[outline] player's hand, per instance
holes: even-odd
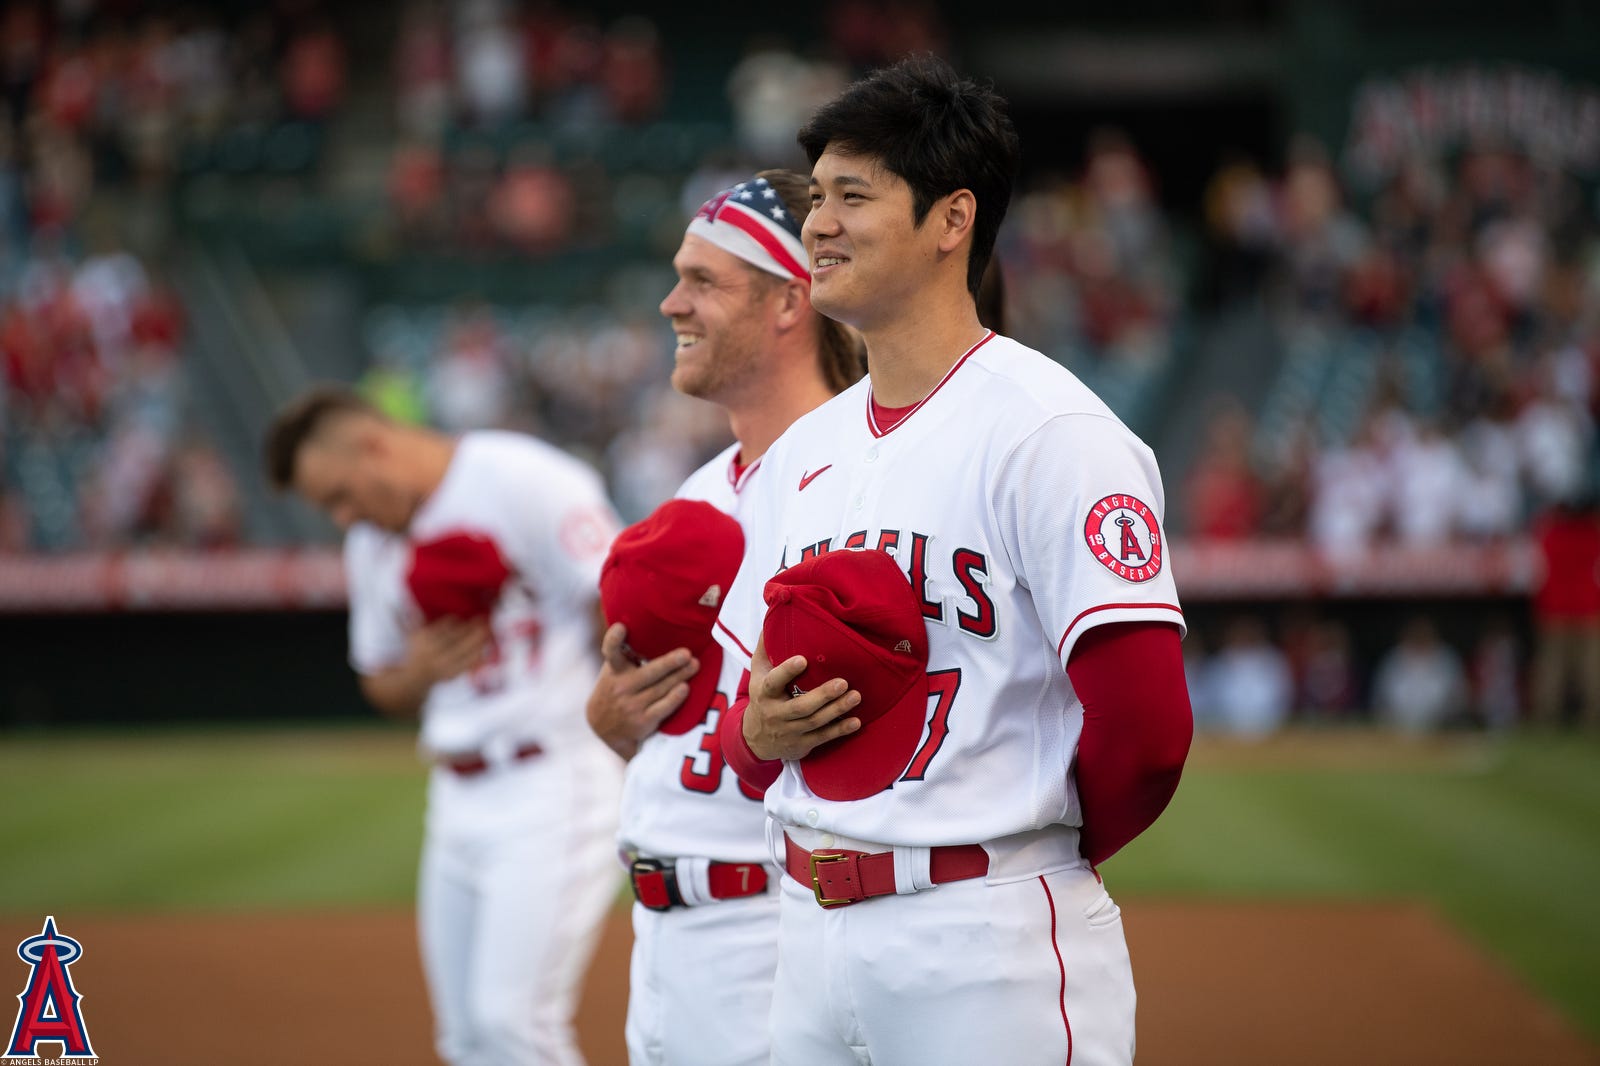
[[[860,726],[859,719],[847,715],[860,704],[861,693],[850,689],[845,680],[836,678],[799,696],[791,696],[791,684],[808,667],[804,656],[794,656],[775,666],[768,661],[763,642],[759,640],[752,655],[749,704],[743,719],[743,734],[753,753],[760,759],[799,760],[821,744],[856,731]]]
[[[686,649],[680,648],[646,662],[634,661],[625,651],[626,627],[619,622],[606,629],[601,646],[602,668],[586,707],[587,719],[593,731],[624,759],[631,758],[642,741],[653,733],[662,721],[681,706],[689,691],[688,681],[699,670],[699,661]]]
[[[483,659],[491,644],[492,634],[487,620],[482,618],[468,620],[451,617],[444,617],[424,625],[412,632],[408,640],[407,666],[425,683],[431,685],[454,678],[474,667]]]

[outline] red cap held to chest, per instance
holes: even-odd
[[[411,596],[427,622],[449,617],[469,620],[491,616],[511,571],[494,539],[484,534],[467,531],[458,531],[412,545],[412,556],[405,577]]]
[[[838,550],[805,560],[770,579],[763,590],[768,609],[762,630],[767,658],[775,665],[797,654],[807,658],[807,669],[793,682],[796,696],[838,676],[863,695],[853,714],[862,724],[857,732],[827,743],[800,760],[800,772],[813,793],[827,800],[863,799],[890,787],[905,770],[922,736],[927,718],[927,634],[918,596],[892,557],[877,550]]]
[[[701,662],[685,701],[658,728],[668,735],[682,735],[700,724],[713,700],[721,670],[722,652],[711,634],[723,598],[738,572],[744,545],[743,531],[736,520],[704,501],[673,499],[661,505],[648,517],[617,535],[600,575],[600,599],[607,622],[626,625],[626,647],[642,662],[684,647]]]

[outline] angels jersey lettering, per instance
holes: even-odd
[[[930,648],[928,725],[908,768],[891,788],[859,801],[826,801],[812,794],[792,763],[767,794],[768,810],[777,821],[886,845],[924,846],[981,842],[1081,820],[1072,772],[1083,712],[1064,670],[1076,641],[1092,626],[1139,619],[1184,625],[1162,539],[1164,494],[1153,453],[1065,368],[1014,341],[992,334],[963,357],[924,402],[888,431],[871,421],[870,381],[863,381],[795,423],[765,456],[763,477],[746,502],[746,557],[719,619],[718,633],[731,658],[747,663],[764,620],[763,584],[776,571],[823,552],[877,547],[895,557],[921,599]],[[807,471],[829,471],[797,490]]]

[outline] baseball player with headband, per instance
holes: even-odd
[[[455,438],[391,421],[346,389],[314,389],[282,411],[269,431],[266,451],[271,480],[325,510],[346,532],[344,559],[349,592],[351,661],[370,702],[389,714],[421,717],[420,749],[432,764],[418,894],[420,943],[435,1016],[437,1052],[451,1064],[579,1064],[572,1022],[581,978],[616,886],[613,842],[622,764],[588,729],[581,710],[596,663],[595,582],[618,523],[597,476],[584,465],[536,439],[506,432],[474,432]]]
[[[767,1014],[776,962],[778,868],[767,859],[760,791],[742,787],[723,759],[716,728],[740,682],[744,663],[725,660],[710,630],[742,557],[744,502],[760,477],[766,449],[792,421],[860,378],[859,344],[844,328],[812,311],[799,221],[809,204],[808,179],[787,171],[766,171],[711,198],[692,219],[673,262],[679,280],[660,305],[677,338],[673,386],[726,408],[737,441],[689,478],[674,499],[619,537],[603,570],[600,593],[607,620],[602,670],[589,702],[589,722],[628,763],[619,837],[636,896],[627,1037],[631,1063],[685,1066],[743,1066],[770,1061]]]
[[[798,138],[813,162],[811,210],[803,227],[817,310],[859,328],[867,344],[869,378],[797,421],[768,453],[745,518],[746,559],[720,613],[717,634],[729,657],[750,662],[749,692],[726,715],[720,733],[729,765],[766,794],[772,859],[784,867],[780,951],[771,1016],[774,1062],[786,1066],[934,1063],[1127,1064],[1134,1054],[1134,986],[1119,913],[1094,868],[1154,821],[1174,793],[1193,731],[1179,647],[1184,625],[1163,540],[1164,490],[1153,455],[1090,390],[1054,361],[982,326],[973,301],[1009,199],[1020,148],[1001,99],[928,56],[870,74],[817,111]]]

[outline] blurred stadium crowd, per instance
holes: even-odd
[[[0,553],[155,547],[218,549],[253,543],[254,458],[215,438],[196,413],[190,308],[169,273],[200,173],[221,184],[281,176],[310,209],[372,162],[346,145],[359,129],[380,146],[377,247],[397,248],[442,272],[480,260],[545,267],[558,279],[586,252],[610,255],[607,284],[579,299],[377,296],[361,312],[363,387],[394,415],[457,430],[506,425],[543,435],[602,466],[624,515],[640,516],[728,438],[716,411],[670,391],[670,336],[654,311],[684,219],[706,195],[756,166],[798,165],[795,126],[856,72],[915,49],[949,50],[951,34],[932,6],[909,0],[841,0],[826,6],[823,47],[803,52],[760,38],[719,78],[726,122],[668,118],[675,82],[707,76],[671,56],[655,23],[642,14],[603,20],[570,3],[407,2],[378,42],[361,39],[311,0],[232,10],[70,1],[6,4],[0,22],[0,474]],[[1067,363],[1142,433],[1181,403],[1211,405],[1202,440],[1189,456],[1163,455],[1173,532],[1195,539],[1291,538],[1331,552],[1546,536],[1554,513],[1565,568],[1591,551],[1600,405],[1600,231],[1595,194],[1558,165],[1496,143],[1406,161],[1375,181],[1346,179],[1329,147],[1302,136],[1282,146],[1282,160],[1236,159],[1215,170],[1196,218],[1174,210],[1133,138],[1109,127],[1088,136],[1072,173],[1027,173],[1000,240],[1009,333]],[[1521,714],[1523,653],[1508,619],[1455,651],[1420,617],[1385,657],[1358,663],[1341,624],[1307,615],[1270,635],[1248,618],[1193,641],[1195,705],[1203,720],[1250,734],[1299,713],[1336,718],[1370,706],[1407,727],[1468,720],[1505,726]],[[1183,357],[1197,324],[1246,309],[1266,312],[1280,351],[1260,404],[1182,395]],[[1545,605],[1537,615],[1600,622],[1600,603]],[[376,115],[357,98],[362,77],[382,102]]]

